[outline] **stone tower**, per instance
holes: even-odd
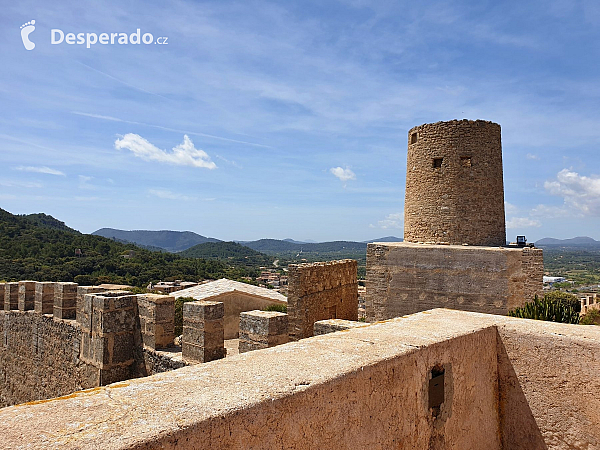
[[[501,136],[501,125],[488,121],[454,120],[421,125],[413,128],[408,132],[408,148],[406,184],[404,241],[409,242],[464,244],[483,246],[506,246]]]

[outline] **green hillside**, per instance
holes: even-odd
[[[242,245],[234,242],[216,242],[212,243],[203,243],[190,248],[179,253],[180,257],[201,258],[254,266],[271,266],[275,258],[264,254]]]
[[[136,230],[130,231],[107,228],[102,228],[92,233],[92,234],[114,239],[123,242],[133,243],[146,248],[160,248],[167,251],[174,252],[179,252],[185,250],[198,244],[209,242],[220,242],[216,239],[206,237],[190,231],[180,231],[162,230],[158,231],[142,230]]]
[[[94,284],[98,282],[111,282],[143,286],[152,281],[175,279],[195,281],[208,278],[219,278],[224,277],[235,279],[245,276],[256,276],[256,269],[234,264],[227,264],[220,261],[186,258],[174,254],[152,251],[99,236],[82,234],[65,226],[59,221],[47,215],[16,216],[0,208],[0,280],[13,281],[28,279],[42,281],[74,281],[83,284]],[[131,249],[136,253],[133,257],[124,257]],[[81,250],[81,256],[76,256],[76,249]]]

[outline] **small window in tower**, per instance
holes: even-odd
[[[443,158],[434,158],[433,161],[433,168],[441,168],[442,166]]]
[[[417,143],[418,137],[418,133],[416,132],[414,133],[412,133],[410,137],[410,144],[414,144]]]
[[[436,365],[431,371],[431,378],[429,379],[428,394],[428,405],[434,417],[438,416],[445,399],[445,391],[444,387],[445,379],[444,380],[445,371],[442,366]]]
[[[465,167],[471,167],[472,165],[472,161],[471,156],[461,156],[460,161],[461,159],[461,165]]]

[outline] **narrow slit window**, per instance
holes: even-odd
[[[443,158],[437,158],[433,159],[433,168],[441,168],[442,166]]]
[[[410,144],[414,144],[417,143],[418,137],[418,133],[416,132],[414,133],[412,133],[410,137]]]
[[[443,367],[437,366],[431,370],[431,379],[429,380],[428,395],[428,405],[434,417],[436,417],[440,414],[441,407],[444,402],[444,398],[445,394],[444,389],[444,379],[445,371]]]
[[[472,167],[472,160],[471,156],[461,156],[461,165],[465,167]]]

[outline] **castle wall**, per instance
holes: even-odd
[[[407,172],[404,214],[404,240],[410,242],[441,242],[459,245],[465,243],[472,245],[501,246],[506,244],[501,137],[500,125],[487,121],[455,120],[422,125],[410,129],[408,137]]]
[[[313,326],[316,321],[340,318],[338,319],[357,320],[358,316],[358,297],[357,264],[356,260],[345,260],[295,265],[288,265],[288,306],[289,334],[291,341],[313,336]]]
[[[0,407],[36,400],[61,396],[80,390],[96,386],[94,371],[80,359],[81,331],[73,320],[55,320],[52,316],[39,314],[32,311],[21,312],[17,311],[0,311],[0,334],[2,341],[0,348]]]
[[[20,282],[10,284],[9,298],[5,305],[14,306],[14,291],[21,286],[20,310],[0,311],[0,407],[70,394],[77,391],[127,379],[175,369],[187,365],[181,358],[181,351],[159,351],[155,349],[157,343],[163,345],[172,340],[172,335],[166,336],[164,331],[172,328],[174,317],[171,297],[147,295],[136,296],[124,291],[103,292],[99,294],[85,294],[78,299],[78,305],[71,304],[78,286],[71,283]],[[144,318],[145,328],[141,329],[137,304],[139,300],[145,310]],[[64,319],[52,314],[57,312],[62,316],[66,310],[72,311],[73,319]],[[77,306],[79,323],[75,319],[75,306]],[[172,307],[163,311],[166,302]],[[54,289],[56,283],[64,289]],[[148,346],[143,346],[143,339],[147,341]],[[51,314],[43,314],[44,309]]]
[[[382,320],[440,307],[495,314],[506,315],[510,309],[520,306],[542,292],[543,258],[541,249],[430,245],[406,243],[373,243],[368,245],[367,253],[366,296],[366,309],[367,321]]]

